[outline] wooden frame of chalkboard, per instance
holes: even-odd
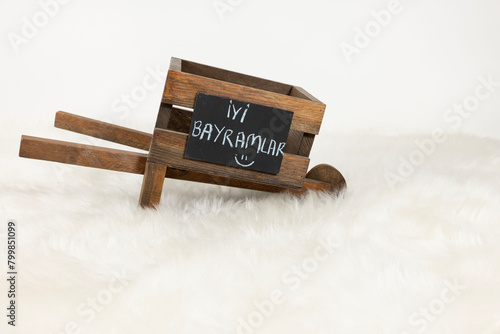
[[[153,135],[60,111],[56,115],[55,126],[61,128],[147,151],[148,154],[125,151],[25,136],[21,139],[20,156],[24,157],[139,174],[144,174],[139,204],[144,207],[154,207],[159,204],[164,184],[164,179],[168,178],[271,192],[287,192],[301,194],[308,190],[338,191],[347,185],[340,172],[330,165],[322,164],[309,170],[309,157],[315,137],[319,132],[326,106],[302,88],[172,57]],[[278,147],[282,157],[277,174],[262,171],[192,159],[185,155],[192,124],[196,100],[199,94],[208,95],[231,101],[238,101],[249,106],[257,105],[272,110],[279,110],[293,114],[285,145]]]

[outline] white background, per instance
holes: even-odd
[[[328,106],[321,132],[430,133],[436,128],[500,138],[500,88],[454,130],[442,120],[446,111],[472,94],[479,83],[478,77],[491,75],[500,82],[500,2],[496,0],[469,1],[461,0],[401,0],[401,13],[392,17],[390,23],[348,62],[340,47],[342,42],[353,44],[357,27],[363,29],[374,18],[369,13],[387,8],[389,1],[347,0],[339,1],[321,0],[304,1],[220,0],[233,8],[219,16],[212,0],[176,1],[145,0],[137,1],[72,0],[59,6],[54,16],[43,23],[42,5],[36,0],[14,1],[2,0],[0,40],[1,46],[0,108],[3,121],[16,122],[27,117],[47,124],[52,122],[55,112],[60,110],[123,124],[142,124],[143,130],[152,130],[163,88],[159,84],[127,110],[119,109],[122,95],[132,93],[148,75],[148,69],[168,68],[170,56],[177,57],[304,87]],[[16,49],[8,39],[14,35],[23,36],[24,18],[31,22],[39,20],[39,30]]]

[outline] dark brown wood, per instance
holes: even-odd
[[[192,117],[193,112],[192,110],[177,108],[165,103],[161,103],[159,110],[155,127],[184,133],[189,133]]]
[[[235,72],[223,69],[205,65],[189,61],[181,60],[182,65],[181,68],[183,72],[218,80],[253,88],[274,92],[279,94],[288,95],[293,86],[285,84]]]
[[[315,137],[315,135],[307,133],[304,133],[297,154],[301,156],[308,157],[309,157],[314,141]]]
[[[287,110],[294,112],[293,120],[291,126],[292,129],[318,135],[326,106],[324,104],[303,99],[271,92],[195,75],[187,73],[169,70],[168,76],[163,96],[162,102],[194,109],[196,94],[199,92],[262,105]]]
[[[160,202],[163,186],[167,171],[167,167],[159,164],[148,162],[147,161],[141,191],[139,203],[142,207],[146,207],[153,208],[157,206]]]
[[[330,165],[326,164],[320,164],[311,169],[307,174],[306,178],[315,180],[326,183],[331,185],[331,189],[328,191],[334,191],[342,189],[346,186],[346,181],[342,175],[337,169]]]
[[[132,173],[139,174],[144,174],[145,166],[147,158],[146,154],[125,151],[67,142],[27,136],[22,136],[19,157],[43,160],[89,167]]]
[[[153,136],[151,134],[112,124],[72,114],[62,111],[56,112],[55,123],[54,122],[55,127],[79,133],[101,139],[124,145],[144,150],[148,150]]]
[[[328,183],[308,178],[306,178],[304,182],[304,185],[302,189],[298,191],[297,190],[289,189],[285,189],[285,191],[291,194],[299,195],[302,194],[306,193],[308,191],[318,191],[333,192],[338,189]]]
[[[332,185],[328,183],[311,179],[304,179],[303,188],[296,190],[270,185],[234,179],[228,178],[229,177],[216,176],[198,172],[181,170],[168,167],[166,177],[179,180],[191,181],[215,185],[226,186],[259,191],[272,192],[272,193],[287,192],[297,195],[302,194],[309,190],[320,191],[329,191],[332,189]]]
[[[172,105],[163,103],[161,103],[157,117],[155,128],[160,128],[167,129],[171,117],[172,111]]]
[[[302,137],[300,138],[301,142],[300,141],[299,147],[297,151],[297,154],[302,156],[309,157],[313,144],[315,138],[315,134],[309,133],[304,133]],[[320,103],[323,103],[313,96],[304,89],[297,86],[293,86],[290,92],[290,96],[296,97]]]
[[[171,114],[170,121],[166,129],[174,131],[188,134],[190,130],[191,123],[193,112],[190,110],[176,108],[172,108],[172,112]]]
[[[269,191],[274,192],[281,191],[284,189],[274,186],[266,185],[264,184],[246,181],[220,176],[212,175],[204,173],[193,171],[189,171],[172,168],[168,168],[166,177],[179,180],[191,181],[209,184],[224,186],[243,188],[247,189],[263,191]]]
[[[304,133],[300,131],[294,130],[290,130],[284,151],[285,153],[292,154],[298,154],[303,135]]]
[[[308,158],[288,154],[284,154],[283,160],[279,174],[275,175],[238,168],[183,158],[187,142],[187,135],[181,133],[160,129],[155,129],[153,140],[148,158],[148,161],[183,170],[196,171],[203,173],[259,183],[267,184],[295,189],[301,189],[309,162]]]

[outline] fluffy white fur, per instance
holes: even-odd
[[[387,172],[397,173],[401,157],[408,157],[417,147],[415,142],[430,136],[320,135],[315,143],[311,164],[330,163],[343,172],[348,184],[348,190],[338,196],[312,193],[301,198],[167,180],[161,205],[157,211],[140,209],[137,204],[142,176],[17,158],[21,133],[82,142],[84,137],[45,126],[5,122],[1,130],[0,208],[1,212],[1,277],[5,276],[5,237],[7,219],[17,222],[19,247],[18,326],[15,331],[6,325],[5,311],[0,314],[2,333],[64,333],[288,333],[395,333],[467,333],[492,334],[500,331],[500,141],[453,134],[409,176],[391,188],[386,181]],[[4,278],[0,284],[0,303],[5,310],[7,285]],[[281,290],[284,294],[278,304],[270,306],[268,300]],[[330,242],[332,253],[325,259],[325,252],[317,249]],[[96,311],[92,311],[91,300],[96,300]],[[460,286],[456,292],[451,291],[449,285]],[[291,270],[302,267],[300,275]]]

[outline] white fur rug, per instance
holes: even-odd
[[[25,134],[80,142],[84,137],[37,124],[7,122],[1,125],[0,142],[1,278],[6,274],[6,224],[11,218],[18,224],[18,316],[16,329],[6,325],[7,285],[4,278],[0,282],[1,333],[218,333],[364,333],[386,334],[446,333],[500,334],[500,141],[454,134],[421,154],[415,140],[429,140],[429,135],[410,136],[338,135],[322,133],[315,142],[311,166],[328,162],[343,172],[348,184],[348,190],[338,196],[312,193],[300,198],[167,180],[161,206],[158,211],[140,209],[137,204],[142,176],[119,173],[18,158],[20,135]]]

